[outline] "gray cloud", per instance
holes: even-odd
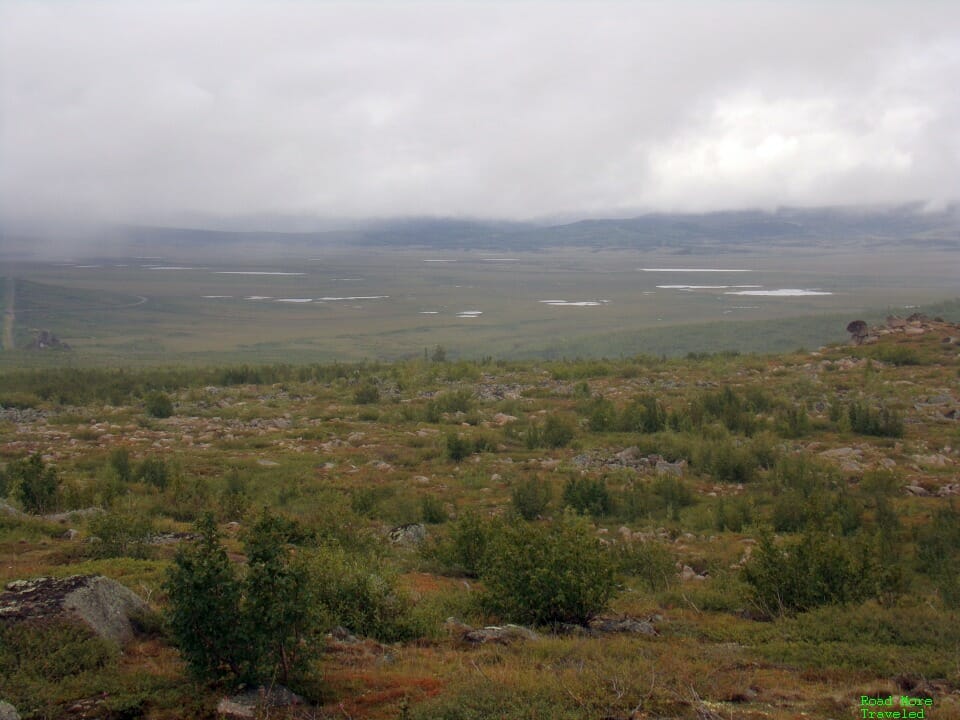
[[[523,218],[559,213],[593,213],[758,206],[957,200],[960,159],[960,8],[954,2],[758,2],[488,3],[164,2],[6,2],[0,6],[0,205],[6,217],[74,216],[106,221],[173,222],[188,216],[269,213],[327,216],[454,214]]]

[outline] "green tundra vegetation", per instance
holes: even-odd
[[[303,696],[306,706],[269,710],[269,717],[350,718],[774,718],[858,716],[859,697],[906,693],[934,699],[930,718],[960,718],[960,415],[960,325],[924,319],[869,344],[774,355],[723,354],[554,361],[450,360],[446,351],[407,361],[202,367],[10,369],[0,374],[0,580],[102,573],[147,599],[152,613],[138,620],[138,636],[122,649],[70,623],[0,623],[0,694],[26,718],[80,717],[123,718],[214,718],[219,700],[242,686],[282,684]],[[511,624],[504,633],[471,629]]]

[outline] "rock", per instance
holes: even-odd
[[[907,485],[904,489],[907,494],[918,497],[928,497],[932,494],[921,486],[915,485]]]
[[[81,621],[97,635],[121,644],[131,640],[136,629],[132,617],[150,610],[144,600],[125,587],[113,580],[102,576],[87,575],[62,578],[43,577],[31,580],[21,580],[8,583],[5,591],[0,596],[0,622],[16,622],[35,619],[62,617]]]
[[[599,617],[590,621],[589,626],[591,630],[602,633],[619,633],[636,634],[648,636],[654,636],[659,635],[652,624],[648,621],[627,617],[614,618],[606,617]]]
[[[485,644],[490,643],[508,645],[516,641],[538,640],[539,636],[534,631],[519,625],[508,624],[501,626],[489,626],[468,631],[462,635],[461,639],[466,642],[474,644]]]
[[[62,539],[70,541],[76,539],[79,535],[79,531],[75,530],[77,529],[70,528],[61,535]]]
[[[265,717],[264,710],[278,709],[301,705],[305,703],[304,699],[283,686],[273,685],[269,689],[262,687],[237,695],[221,699],[216,711],[219,717],[241,720],[258,717]]]
[[[8,702],[0,700],[0,720],[20,720],[20,716],[15,707]]]
[[[257,460],[257,464],[263,467],[275,467],[279,466],[279,463],[269,459],[261,458]]]
[[[950,497],[960,495],[960,483],[948,483],[938,489],[937,494],[938,497]]]
[[[342,643],[349,644],[354,644],[359,642],[358,638],[354,635],[346,628],[342,626],[337,626],[331,630],[329,634],[330,638]]]
[[[517,421],[518,417],[498,412],[493,417],[493,422],[500,426]]]
[[[937,453],[938,454],[924,455],[914,455],[913,458],[918,465],[935,468],[941,468],[945,467],[951,463],[950,459],[941,454]]]
[[[647,460],[638,447],[634,446],[631,446],[617,453],[614,457],[625,464],[635,464]]]
[[[677,477],[683,477],[683,470],[686,465],[686,461],[682,460],[675,463],[672,463],[661,460],[656,463],[655,468],[658,475],[671,475]]]
[[[861,457],[862,452],[858,449],[847,447],[842,447],[824,451],[819,453],[820,457],[841,460],[847,460]]]
[[[44,350],[48,349],[71,350],[69,344],[63,342],[53,333],[47,330],[40,330],[34,338],[26,347],[27,350]]]
[[[392,528],[389,533],[389,539],[393,542],[399,544],[418,544],[424,541],[426,537],[426,529],[424,525],[420,523],[412,523]]]

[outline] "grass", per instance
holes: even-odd
[[[242,534],[265,505],[297,520],[319,538],[388,569],[413,599],[416,640],[396,644],[328,642],[309,678],[311,692],[322,698],[316,717],[390,718],[679,717],[789,718],[854,716],[858,693],[897,687],[898,677],[932,683],[937,720],[960,717],[956,613],[915,565],[919,529],[948,500],[906,496],[904,483],[937,488],[953,479],[958,461],[956,424],[923,399],[946,396],[956,405],[957,347],[940,342],[945,328],[905,341],[890,335],[874,346],[760,356],[725,354],[585,360],[359,363],[351,365],[142,368],[119,374],[106,370],[37,369],[0,372],[0,392],[30,395],[35,419],[10,419],[0,439],[0,465],[37,450],[56,466],[69,492],[58,497],[62,510],[75,503],[102,504],[108,513],[147,516],[158,530],[185,532],[203,510],[215,511],[232,561],[244,565]],[[539,640],[475,647],[459,642],[443,623],[452,615],[474,626],[502,621],[476,604],[484,581],[460,576],[440,559],[388,540],[390,527],[431,517],[429,537],[444,539],[462,514],[510,519],[515,487],[540,483],[551,492],[538,524],[560,517],[569,480],[604,481],[611,502],[589,519],[592,533],[613,548],[655,541],[658,553],[625,553],[609,615],[654,619],[657,636],[560,634],[538,627]],[[812,468],[813,495],[848,499],[856,518],[845,536],[826,507],[811,523],[857,547],[883,542],[877,498],[883,495],[899,521],[891,539],[899,554],[883,555],[877,570],[902,569],[906,587],[861,602],[760,619],[739,571],[788,490],[801,498],[808,481],[801,468]],[[204,717],[229,688],[190,685],[176,650],[161,633],[139,639],[121,655],[88,653],[93,660],[53,682],[32,671],[0,669],[0,685],[17,687],[15,699],[24,717],[56,717],[71,702],[108,693],[116,717]],[[149,546],[145,557],[93,558],[89,545],[90,521],[78,515],[63,522],[0,514],[0,580],[93,572],[115,578],[162,610],[166,602],[162,583],[176,545]],[[653,394],[663,406],[669,427],[658,433],[590,430],[591,398],[602,395],[619,415],[637,398]],[[855,402],[893,406],[905,419],[902,439],[856,433],[830,407]],[[133,468],[149,457],[167,461],[171,479],[165,490],[140,481],[117,482],[108,459],[116,447],[127,448]],[[573,437],[565,447],[528,448],[525,431],[551,417],[570,417]],[[172,418],[148,419],[141,397],[160,388],[174,401]],[[753,472],[741,483],[717,462],[718,450],[743,453]],[[688,461],[679,480],[659,473],[647,455]],[[716,524],[721,503],[726,517],[736,507],[750,510],[736,530]],[[470,447],[459,463],[450,458],[445,438],[461,434]],[[624,467],[616,453],[636,445],[644,461]],[[825,452],[849,447],[859,467],[850,468]],[[800,406],[809,424],[789,426],[783,411]],[[380,399],[358,405],[356,389],[376,385]],[[925,466],[914,455],[946,457],[946,467]],[[675,564],[692,568],[701,578],[681,581]],[[49,638],[13,643],[24,648],[57,644]],[[15,487],[5,478],[2,494],[16,507]],[[665,570],[672,576],[663,585],[643,575]],[[798,533],[783,532],[777,542],[790,544]],[[747,415],[723,412],[748,403]],[[75,540],[62,537],[68,527],[80,531]],[[501,411],[517,418],[500,425]]]

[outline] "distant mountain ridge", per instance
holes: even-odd
[[[228,246],[256,254],[283,246],[289,249],[319,247],[391,248],[418,247],[439,250],[537,250],[551,247],[628,248],[677,252],[733,252],[759,242],[801,246],[852,243],[867,246],[889,243],[915,243],[947,250],[960,250],[960,206],[954,205],[937,211],[925,211],[918,204],[883,208],[863,207],[783,208],[774,211],[742,210],[701,213],[655,213],[626,218],[592,218],[552,225],[542,223],[456,218],[402,218],[356,221],[343,228],[289,232],[258,228],[249,230],[143,226],[116,226],[99,236],[97,250],[145,252],[218,250]],[[3,234],[2,254],[23,251],[24,238]]]
[[[697,214],[661,213],[614,219],[588,219],[546,227],[532,223],[444,218],[410,218],[373,221],[367,226],[354,229],[317,232],[278,233],[259,231],[237,232],[167,228],[127,228],[128,237],[138,243],[205,244],[228,241],[249,243],[282,241],[303,244],[329,244],[361,246],[531,250],[555,246],[646,248],[676,249],[769,241],[803,243],[818,242],[869,241],[873,242],[896,241],[936,242],[947,248],[960,249],[960,208],[952,207],[937,212],[923,212],[916,206],[882,209],[840,208],[797,209],[789,208],[768,212],[754,210],[728,211]]]

